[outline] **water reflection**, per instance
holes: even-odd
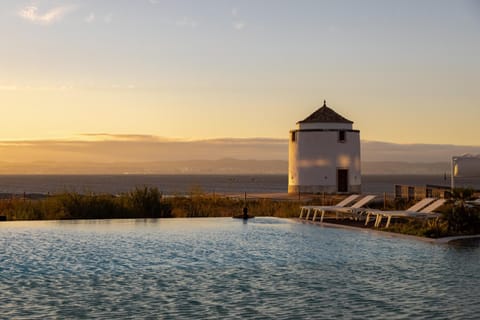
[[[480,252],[480,237],[477,238],[463,239],[461,239],[452,241],[448,243],[451,246],[460,249],[464,248],[467,249],[479,249]]]
[[[246,222],[230,218],[143,220],[96,220],[16,223],[2,224],[0,231],[0,318],[210,318],[264,318],[287,319],[316,318],[367,318],[372,319],[401,318],[476,318],[480,311],[477,297],[480,293],[480,276],[478,270],[480,256],[478,239],[473,241],[474,245],[437,245],[343,230],[320,228],[279,219],[257,217]]]

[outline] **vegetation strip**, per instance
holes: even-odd
[[[270,216],[282,218],[298,218],[300,205],[326,205],[337,203],[343,197],[329,196],[318,196],[312,195],[311,200],[289,199],[282,200],[265,198],[247,199],[205,193],[200,190],[192,190],[188,196],[178,195],[165,197],[157,188],[149,187],[138,187],[130,192],[118,195],[104,194],[82,194],[70,192],[49,196],[40,199],[14,198],[0,200],[0,221],[31,220],[97,219],[173,218],[206,217],[231,217],[241,213],[244,207],[248,207],[248,212],[255,216]],[[455,190],[452,199],[442,208],[440,220],[433,219],[425,220],[414,218],[396,218],[388,229],[380,229],[389,233],[417,236],[422,239],[433,238],[438,239],[448,237],[467,236],[480,234],[480,209],[467,204],[473,192],[466,190]],[[382,201],[371,204],[372,208],[377,208],[385,210],[403,210],[413,203],[400,199],[396,199],[392,201]],[[377,231],[378,229],[365,228],[361,222],[346,218],[342,220],[331,220],[335,226],[344,225],[357,229],[372,230]]]
[[[431,238],[400,233],[392,232],[384,230],[378,230],[370,228],[362,228],[354,226],[337,223],[322,222],[293,218],[292,220],[299,223],[316,225],[322,227],[334,228],[357,231],[371,234],[375,234],[390,237],[406,239],[421,241],[429,243],[438,244],[445,244],[453,241],[469,239],[480,239],[480,234],[476,235],[453,236],[438,238]]]

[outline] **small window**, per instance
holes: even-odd
[[[339,131],[339,142],[345,142],[346,140],[346,132],[344,131]]]
[[[295,142],[296,140],[296,131],[292,131],[291,134],[291,142]]]

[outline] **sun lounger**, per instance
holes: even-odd
[[[371,209],[366,211],[367,215],[365,223],[365,227],[370,222],[370,218],[372,215],[377,217],[376,218],[375,223],[375,227],[377,227],[377,223],[379,218],[382,214],[394,213],[401,214],[405,213],[405,214],[417,212],[431,203],[436,199],[434,198],[425,198],[409,208],[405,210],[401,211],[387,211]]]
[[[338,213],[349,214],[357,215],[358,213],[367,210],[363,207],[365,206],[372,201],[378,196],[374,195],[367,195],[357,202],[351,206],[350,207],[336,208],[331,211],[335,211],[338,215]],[[321,220],[323,221],[323,217]]]
[[[470,201],[466,201],[467,204],[469,205],[476,206],[480,206],[480,198],[475,200]]]
[[[320,222],[323,222],[326,212],[335,212],[338,219],[338,213],[356,213],[359,209],[363,210],[363,206],[372,201],[377,196],[373,195],[368,195],[363,197],[351,206],[321,206],[312,208],[314,215],[311,221],[315,221],[318,214],[321,213]]]
[[[430,198],[426,198],[421,201],[415,205],[408,209],[403,211],[392,211],[370,210],[367,211],[367,217],[365,225],[368,225],[370,215],[375,215],[376,217],[374,226],[378,228],[380,226],[383,219],[385,217],[387,218],[387,222],[385,228],[389,228],[392,217],[393,218],[407,217],[414,218],[421,218],[437,217],[440,215],[438,213],[434,213],[434,211],[443,205],[447,201],[444,199],[439,199],[434,202],[432,202],[436,199]]]
[[[428,216],[429,215],[433,215],[435,214],[434,211],[444,205],[447,200],[445,199],[438,199],[436,201],[420,211],[420,213],[421,213]]]
[[[337,204],[333,206],[305,206],[301,207],[301,211],[300,214],[299,219],[303,219],[303,215],[306,211],[306,218],[304,219],[308,220],[310,215],[311,211],[316,208],[326,208],[341,207],[345,207],[359,197],[359,195],[355,194],[351,195],[343,200]]]

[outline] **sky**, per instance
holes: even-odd
[[[112,136],[133,137],[145,135],[167,139],[193,141],[213,139],[287,139],[289,130],[323,104],[325,98],[330,107],[354,122],[363,140],[407,144],[444,144],[479,146],[480,90],[480,0],[333,1],[309,0],[171,0],[91,0],[51,1],[1,0],[0,8],[0,141],[65,140],[102,140]]]

